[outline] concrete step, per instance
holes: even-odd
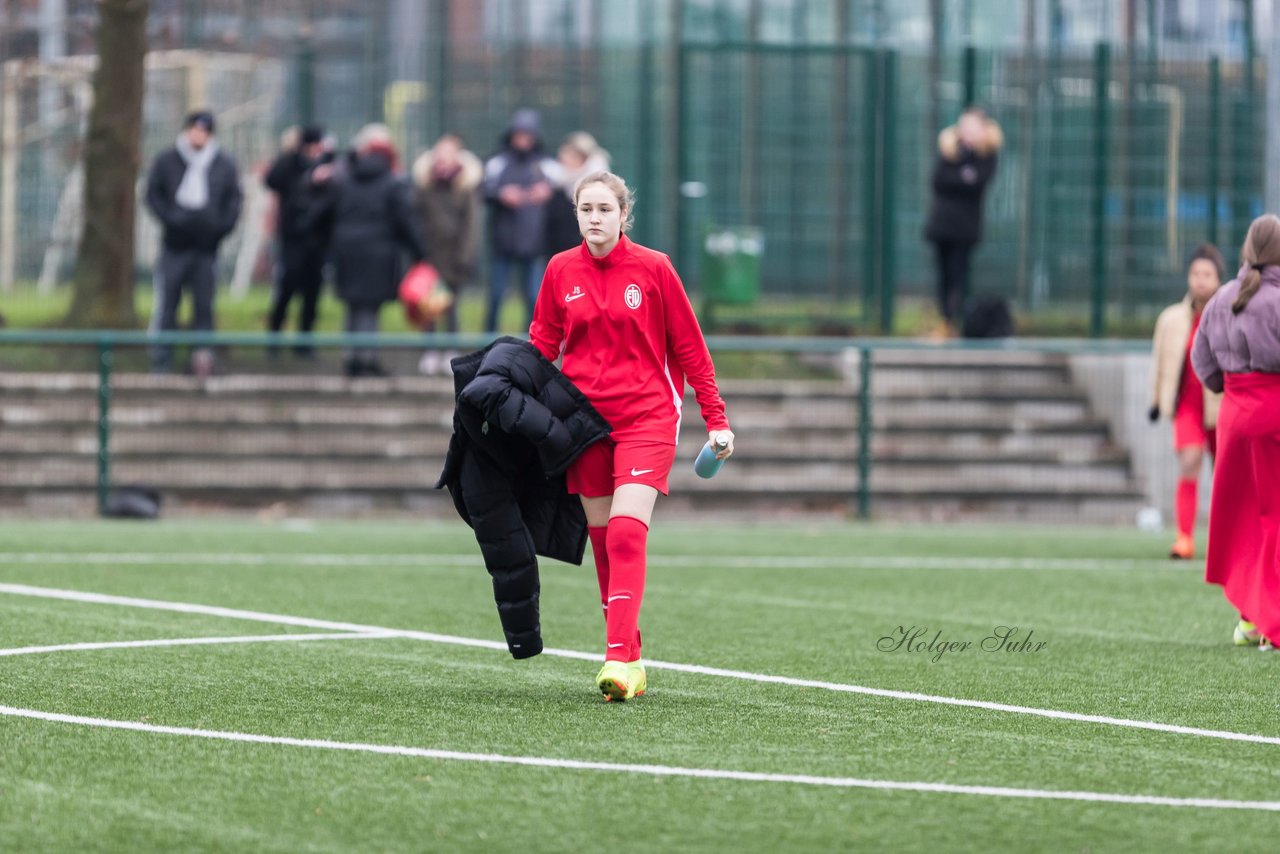
[[[207,488],[305,490],[425,489],[433,485],[443,466],[442,458],[371,459],[331,458],[322,465],[305,458],[170,456],[149,458],[129,455],[113,460],[110,473],[114,483],[149,483],[163,489],[191,492]],[[1125,468],[1111,465],[1060,467],[1054,464],[980,463],[958,465],[882,463],[872,468],[872,489],[897,494],[977,494],[1025,492],[1070,493],[1081,490],[1115,493],[1129,489]],[[841,491],[857,489],[858,469],[856,462],[844,460],[815,460],[786,463],[736,458],[711,482],[694,476],[690,460],[678,459],[671,476],[672,486],[697,491],[735,490],[740,492]],[[50,457],[32,465],[7,465],[0,474],[0,486],[53,488],[92,487],[97,479],[96,457]]]
[[[234,375],[203,381],[190,377],[120,374],[113,384],[111,436],[113,484],[146,483],[160,487],[168,502],[187,508],[286,505],[350,512],[376,508],[452,511],[433,488],[452,429],[453,387],[450,379],[410,376],[356,381],[321,375]],[[1124,518],[1139,502],[1124,452],[1112,447],[1107,426],[1073,389],[1062,358],[1053,354],[884,351],[877,354],[873,384],[872,476],[869,484],[876,515],[885,518],[1084,518],[1108,507],[1102,522]],[[690,394],[672,482],[673,491],[704,508],[756,513],[819,510],[847,514],[857,501],[859,444],[857,371],[844,373],[856,380],[732,380],[721,384],[738,437],[738,455],[714,480],[694,477],[690,464],[707,436]],[[97,474],[97,377],[93,375],[0,374],[0,506],[48,506],[92,500]]]
[[[115,430],[110,438],[113,462],[148,460],[175,454],[203,459],[213,466],[231,459],[372,461],[383,459],[443,459],[450,438],[443,432],[401,431],[392,435],[380,435],[374,443],[367,434],[344,430],[217,430],[203,429],[178,432]],[[1063,448],[1055,441],[1014,451],[1007,443],[1003,449],[981,444],[948,446],[931,439],[908,451],[887,439],[872,441],[873,465],[936,466],[999,463],[1024,465],[1097,464],[1127,468],[1128,454],[1093,441],[1080,448]],[[81,430],[73,433],[4,431],[0,436],[0,465],[13,467],[37,465],[56,459],[96,459],[98,443],[96,433]],[[835,460],[856,462],[859,451],[858,438],[852,434],[837,441],[809,435],[796,442],[761,443],[757,435],[740,438],[734,464],[751,465],[763,463],[789,464]],[[692,458],[695,451],[685,451],[702,437],[690,435],[681,446],[681,456]]]
[[[453,406],[431,406],[412,399],[376,399],[321,402],[269,400],[238,401],[195,397],[143,403],[122,399],[113,402],[110,412],[112,427],[161,426],[186,429],[215,425],[220,427],[305,425],[314,426],[346,424],[354,428],[414,427],[451,430]],[[877,430],[910,429],[1006,430],[1069,429],[1074,425],[1093,430],[1101,422],[1091,417],[1086,404],[1079,400],[1041,401],[945,401],[902,399],[878,401],[872,407],[873,422]],[[788,426],[798,430],[835,430],[856,428],[859,412],[855,401],[793,399],[734,406],[729,410],[737,431]],[[64,399],[55,401],[0,405],[0,421],[6,428],[26,425],[53,428],[96,424],[98,409],[93,401]],[[687,415],[690,421],[700,421],[695,409]]]
[[[112,397],[114,401],[157,402],[194,397],[249,400],[310,401],[389,399],[405,398],[420,402],[441,403],[455,399],[451,379],[407,377],[370,380],[350,380],[334,377],[248,375],[212,378],[206,381],[186,377],[121,374],[112,378]],[[872,389],[875,398],[902,397],[953,399],[1059,399],[1077,396],[1061,370],[1037,375],[1024,371],[1001,370],[949,372],[932,370],[880,368],[873,378]],[[726,380],[720,384],[722,394],[731,405],[794,400],[808,401],[857,400],[858,384],[835,381]],[[7,404],[29,404],[69,398],[97,403],[98,379],[91,374],[0,374],[0,400]],[[693,393],[686,394],[686,403],[694,403]]]
[[[948,372],[909,370],[879,369],[873,377],[871,386],[874,398],[897,397],[912,397],[942,399],[1040,399],[1051,400],[1077,397],[1078,393],[1069,383],[1064,372],[1041,373],[1026,371],[1016,372],[999,369],[983,371]]]
[[[1041,523],[1073,522],[1111,525],[1131,521],[1144,501],[1141,497],[1101,495],[933,496],[871,494],[873,518],[883,521],[986,522],[999,521]],[[457,516],[446,491],[366,491],[359,493],[304,493],[260,489],[251,491],[208,489],[195,494],[164,492],[162,510],[165,515],[225,514],[228,509],[250,510],[272,517],[298,516],[345,517],[398,515],[456,520]],[[692,513],[709,520],[717,516],[770,520],[819,514],[841,519],[853,519],[858,511],[856,494],[841,492],[740,493],[732,491],[702,492],[677,491],[658,502],[659,518],[678,518]],[[86,517],[95,513],[96,495],[89,489],[0,489],[0,513],[41,517]]]

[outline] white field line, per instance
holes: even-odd
[[[1280,745],[1280,737],[1209,729],[984,701],[781,676],[646,659],[646,667],[714,677],[936,704],[1086,723],[1217,739],[1263,744]],[[383,634],[387,637],[406,638],[430,642],[506,651],[506,643],[432,633],[241,610],[196,604],[151,600],[32,586],[0,583],[0,594],[16,595],[178,612],[365,634]],[[543,655],[597,662],[600,654],[545,647]]]
[[[742,569],[835,569],[876,570],[880,569],[1073,571],[1200,570],[1203,564],[1193,561],[1171,562],[1166,559],[1012,558],[914,556],[786,556],[648,555],[649,565],[677,568],[701,568],[709,565]],[[289,566],[378,567],[483,566],[481,557],[476,553],[406,554],[345,554],[175,553],[0,553],[0,564],[116,565]]]
[[[92,642],[0,649],[0,657],[4,657],[61,652],[72,652],[114,649],[149,648],[183,646],[317,641],[359,639],[378,639],[396,636],[390,632],[365,633],[341,632],[336,633],[291,634],[181,638],[102,642]]]
[[[433,642],[507,651],[507,645],[503,642],[466,638],[455,636],[300,617],[188,603],[153,600],[22,585],[0,583],[0,593],[97,604],[104,604],[185,613],[344,632],[367,634],[381,634],[387,637],[400,637]],[[600,656],[576,652],[570,656],[594,661]]]
[[[754,772],[658,765],[612,763],[554,758],[475,753],[412,747],[317,740],[167,726],[53,713],[0,706],[0,715],[92,727],[235,742],[402,756],[428,759],[549,768],[749,782],[779,783],[829,787],[973,795],[993,797],[1072,801],[1193,808],[1280,811],[1280,802],[1186,798],[1079,791],[1063,791],[963,785],[929,782],[879,780]]]

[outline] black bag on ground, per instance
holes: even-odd
[[[125,486],[114,490],[110,493],[102,515],[108,518],[152,519],[158,518],[161,496],[158,490],[148,486]]]
[[[965,307],[961,331],[962,337],[969,339],[985,339],[1011,337],[1014,331],[1012,316],[1007,302],[1004,298],[996,296],[982,296],[970,300]]]

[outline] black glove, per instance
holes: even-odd
[[[1160,414],[1158,406],[1152,405],[1146,415],[1151,423],[1155,423],[1159,420]]]

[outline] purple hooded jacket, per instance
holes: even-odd
[[[1268,266],[1263,269],[1261,286],[1241,313],[1233,314],[1232,306],[1239,292],[1241,279],[1249,269],[1243,266],[1236,278],[1221,287],[1204,309],[1191,353],[1192,365],[1204,386],[1215,392],[1223,391],[1223,374],[1255,372],[1280,373],[1280,266]]]

